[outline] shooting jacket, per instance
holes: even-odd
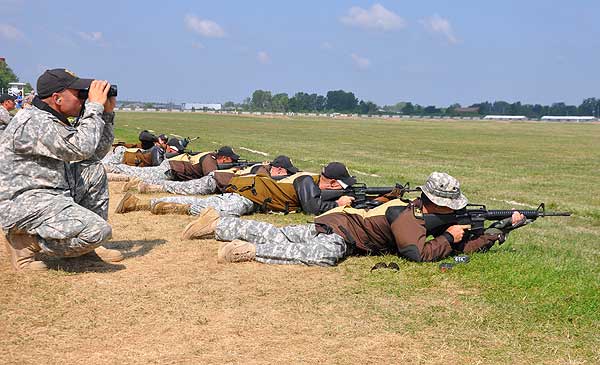
[[[305,175],[299,177],[294,180],[293,185],[297,195],[302,211],[308,214],[320,214],[335,208],[338,207],[336,200],[323,200],[321,196],[321,190],[318,185],[318,180],[317,182],[309,175]]]
[[[212,153],[204,153],[199,159],[197,163],[194,163],[190,161],[170,159],[169,164],[170,168],[169,173],[172,179],[176,181],[186,181],[200,178],[207,175],[211,172],[217,170],[216,154],[211,152]]]
[[[469,253],[490,248],[498,238],[496,235],[482,235],[467,242],[454,242],[452,236],[445,231],[450,225],[441,227],[434,231],[428,231],[425,226],[422,210],[422,202],[419,198],[407,203],[397,198],[370,210],[357,209],[346,207],[335,209],[315,218],[315,223],[319,231],[325,233],[335,233],[343,237],[347,244],[356,248],[356,254],[395,254],[412,261],[439,261],[455,252]],[[434,238],[428,239],[429,235]]]

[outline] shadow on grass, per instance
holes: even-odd
[[[50,270],[58,270],[71,273],[104,272],[114,272],[126,269],[126,266],[122,263],[110,263],[102,261],[97,255],[90,253],[79,257],[67,258],[59,258],[42,255],[42,258]],[[123,254],[125,261],[128,259],[145,255],[155,247],[166,243],[166,240],[160,239],[155,240],[117,241],[111,241],[103,245],[106,248],[119,250]]]
[[[163,239],[156,239],[152,240],[135,240],[115,241],[111,241],[103,246],[107,248],[120,250],[123,254],[126,260],[131,258],[143,256],[149,253],[153,249],[157,246],[161,245],[166,243],[167,241]]]

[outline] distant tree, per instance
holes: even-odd
[[[146,102],[148,103],[144,103],[143,105],[143,108],[147,109],[154,108],[154,104],[152,103]]]
[[[0,61],[0,89],[4,89],[6,91],[9,87],[9,83],[14,82],[18,82],[19,80],[12,70],[5,61]]]
[[[342,90],[335,91],[328,91],[327,96],[326,109],[338,112],[351,112],[355,110],[358,104],[358,100],[352,92],[346,92]]]
[[[566,116],[567,114],[567,107],[565,103],[563,102],[558,102],[552,104],[549,109],[549,113],[552,115],[559,116]]]
[[[223,103],[223,108],[227,110],[235,109],[235,103],[232,101],[225,101],[227,102]]]
[[[504,101],[495,101],[492,106],[491,114],[505,115],[510,114],[510,104]]]
[[[377,112],[378,108],[378,106],[374,103],[369,101],[365,102],[362,99],[358,105],[357,112],[361,114],[373,114]]]
[[[327,100],[325,96],[321,95],[319,95],[316,97],[315,104],[315,110],[318,111],[324,111],[326,108],[326,104]]]
[[[289,98],[287,93],[278,93],[280,94],[275,94],[272,98],[271,105],[272,103],[272,110],[276,112],[287,112],[288,110]]]
[[[271,110],[272,97],[270,91],[260,90],[255,90],[252,95],[252,98],[250,104],[251,108],[254,110],[264,111]]]
[[[424,108],[423,111],[424,113],[429,115],[433,114],[437,114],[440,113],[440,109],[436,108],[436,107],[432,105]]]
[[[599,116],[600,100],[599,100],[595,98],[586,98],[578,108],[578,111],[579,115],[586,116]]]
[[[402,113],[407,115],[411,115],[415,113],[415,109],[412,103],[408,102],[407,102],[401,110]]]
[[[455,110],[459,108],[461,108],[461,104],[457,103],[454,103],[447,107],[445,111],[444,110],[444,114],[451,115],[455,115],[457,114]]]

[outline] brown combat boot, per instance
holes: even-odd
[[[4,241],[11,260],[11,263],[14,269],[18,271],[43,271],[48,269],[44,262],[35,260],[35,253],[41,250],[35,236],[24,234],[17,234],[11,233],[7,236],[0,232],[0,238]]]
[[[107,177],[108,181],[115,181],[119,182],[124,181],[128,181],[132,178],[128,175],[115,173],[107,173]]]
[[[185,204],[165,202],[157,202],[151,209],[152,214],[160,215],[171,214],[175,214],[188,215],[191,204]]]
[[[203,210],[200,214],[198,218],[187,225],[184,230],[182,234],[182,239],[203,239],[214,238],[215,232],[216,227],[220,218],[220,217],[217,211],[211,207],[210,207]]]
[[[244,241],[236,239],[230,242],[223,242],[220,246],[218,252],[218,263],[230,263],[252,261],[256,258],[256,247],[254,244]]]
[[[108,249],[102,246],[99,246],[93,251],[89,253],[93,253],[99,257],[102,261],[110,263],[111,262],[117,262],[121,261],[125,258],[124,257],[120,251],[113,249]]]
[[[166,192],[166,190],[161,185],[157,185],[143,182],[140,182],[137,188],[140,193],[149,193],[162,192]]]
[[[121,214],[133,211],[141,211],[145,210],[149,211],[151,207],[150,206],[150,201],[143,201],[132,194],[131,192],[126,193],[118,204],[117,208],[116,208],[114,213]]]
[[[126,192],[130,190],[136,189],[141,182],[143,180],[137,177],[133,177],[123,186],[122,191],[122,192]]]

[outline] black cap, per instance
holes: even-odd
[[[168,141],[168,136],[164,134],[162,134],[158,136],[158,139],[162,140],[166,142]]]
[[[72,72],[66,69],[54,69],[50,70],[46,70],[37,80],[37,94],[42,99],[49,97],[54,93],[62,91],[69,88],[79,90],[88,89],[93,79],[82,79],[78,77]]]
[[[238,160],[240,156],[235,153],[233,149],[229,146],[222,146],[217,152],[217,156],[231,157],[234,161],[237,161]]]
[[[281,168],[285,168],[288,172],[292,174],[296,173],[300,170],[294,166],[293,163],[290,158],[284,155],[280,155],[275,158],[270,164],[272,166]]]
[[[323,168],[322,173],[326,178],[338,180],[340,182],[344,185],[350,186],[356,183],[356,178],[350,175],[345,165],[339,162],[331,162]]]
[[[11,100],[15,101],[16,99],[16,97],[12,95],[8,94],[0,94],[0,103],[2,103],[7,100]]]

